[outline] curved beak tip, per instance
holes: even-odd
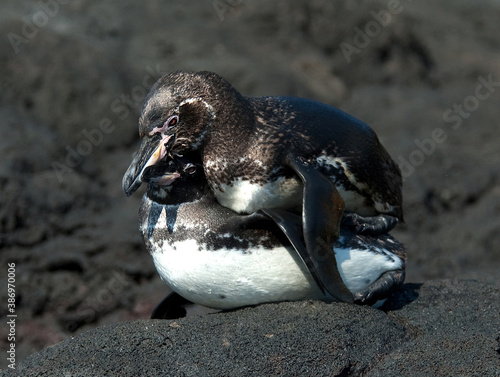
[[[122,181],[122,186],[124,193],[128,196],[132,195],[141,185],[143,181],[142,179],[142,175],[146,168],[155,164],[165,157],[167,151],[165,144],[172,136],[167,136],[159,141],[156,139],[146,139],[142,142],[138,152],[134,157],[130,165],[124,175]]]
[[[124,192],[127,197],[131,196],[141,185],[142,183],[140,177],[134,177],[128,174],[128,171],[124,176],[122,182],[122,188]]]

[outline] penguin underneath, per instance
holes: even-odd
[[[139,151],[124,176],[122,183],[125,193],[130,196],[141,184],[141,177],[147,168],[167,159],[195,153],[201,161],[209,186],[220,204],[241,214],[250,214],[260,210],[269,210],[268,215],[273,216],[276,209],[293,209],[301,215],[306,260],[322,290],[342,301],[353,302],[352,294],[345,285],[333,257],[326,263],[323,259],[339,239],[341,222],[357,232],[374,236],[387,233],[402,219],[402,178],[398,167],[380,143],[376,134],[368,125],[338,109],[311,100],[287,97],[250,97],[242,95],[219,75],[209,72],[188,73],[176,72],[159,78],[146,97],[139,121],[139,132],[142,142]]]
[[[337,300],[322,290],[301,257],[307,254],[304,245],[301,216],[281,210],[270,210],[272,217],[264,212],[258,211],[250,215],[239,214],[219,204],[209,187],[201,165],[178,158],[148,168],[144,171],[142,179],[148,182],[147,190],[143,197],[140,210],[140,231],[160,277],[175,293],[167,297],[153,313],[153,318],[174,318],[180,315],[164,314],[178,311],[175,305],[188,301],[217,309],[229,309],[269,302],[314,299],[333,301]],[[375,236],[357,234],[348,228],[342,226],[339,238],[327,258],[332,257],[345,284],[358,304],[374,304],[386,298],[404,282],[406,256],[404,246],[388,234]]]

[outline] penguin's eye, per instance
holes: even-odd
[[[190,163],[189,163],[185,166],[184,170],[186,173],[191,175],[195,173],[196,171],[196,166]]]
[[[161,128],[157,127],[153,128],[149,133],[150,137],[158,133],[160,133],[162,137],[164,137],[167,131],[178,123],[179,119],[178,115],[174,115],[170,117],[163,123],[163,124]]]
[[[166,126],[168,130],[168,128],[173,127],[178,123],[179,119],[180,118],[176,115],[172,115],[174,116],[169,117],[164,124],[164,128]]]

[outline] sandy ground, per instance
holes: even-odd
[[[7,263],[15,263],[16,309],[16,354],[18,362],[34,352],[92,327],[126,320],[147,318],[154,305],[167,293],[139,237],[137,217],[140,194],[127,199],[121,191],[121,178],[137,145],[137,119],[143,98],[158,76],[174,70],[212,70],[222,75],[244,94],[303,96],[336,106],[372,125],[404,174],[404,205],[406,222],[392,233],[408,246],[407,282],[444,278],[476,279],[496,286],[500,276],[500,140],[498,132],[500,89],[500,1],[383,2],[277,1],[221,0],[202,2],[121,1],[118,6],[113,1],[44,1],[1,1],[0,37],[0,261],[2,281],[0,314],[7,315]],[[0,349],[7,349],[9,328],[4,323],[0,328]]]

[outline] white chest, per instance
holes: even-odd
[[[297,178],[290,178],[281,177],[266,184],[259,184],[238,178],[232,181],[231,185],[221,184],[221,190],[215,189],[214,192],[216,197],[220,204],[237,212],[249,214],[263,208],[282,208],[287,209],[301,204],[303,187],[302,182]]]

